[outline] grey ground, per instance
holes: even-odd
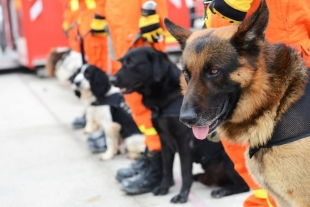
[[[245,193],[220,199],[211,199],[210,194],[211,189],[198,183],[193,184],[187,204],[169,204],[170,199],[180,190],[181,181],[178,158],[174,168],[175,180],[176,185],[171,188],[167,196],[155,197],[150,193],[137,196],[128,196],[121,192],[119,183],[114,179],[117,168],[128,166],[131,162],[121,154],[111,161],[100,161],[97,156],[89,152],[85,143],[86,137],[81,130],[73,131],[70,124],[75,117],[82,114],[84,108],[68,88],[60,84],[54,79],[40,79],[34,75],[18,73],[0,75],[0,167],[0,207],[107,207],[163,207],[167,206],[198,207],[241,207],[243,200],[251,193]],[[200,166],[194,165],[194,172],[201,171]]]

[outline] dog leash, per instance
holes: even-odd
[[[202,28],[205,29],[206,27],[206,22],[208,19],[207,11],[208,7],[211,3],[213,1],[208,0],[204,0],[203,2],[204,6],[204,11],[203,20],[203,24]]]
[[[80,49],[82,61],[82,63],[84,66],[87,62],[85,58],[85,53],[84,42],[84,38],[89,32],[86,33],[83,37],[81,36],[79,31],[78,30],[78,35],[80,42]]]

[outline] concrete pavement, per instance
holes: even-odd
[[[121,185],[114,178],[117,169],[128,166],[132,162],[121,155],[110,161],[100,161],[97,156],[90,153],[85,142],[86,138],[81,129],[76,131],[71,128],[71,121],[77,116],[82,114],[84,108],[69,89],[61,85],[54,79],[39,79],[35,75],[19,73],[0,74],[0,131],[1,135],[0,154],[0,207],[107,207],[164,207],[181,205],[183,207],[241,207],[243,200],[251,193],[246,193],[215,200],[210,197],[211,188],[198,183],[194,183],[187,204],[169,204],[170,199],[179,192],[181,181],[178,158],[176,160],[174,171],[176,185],[171,188],[168,195],[155,197],[150,193],[137,196],[128,196],[119,190]],[[198,172],[202,170],[199,165],[195,165],[193,171]]]

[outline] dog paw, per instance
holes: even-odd
[[[153,195],[157,196],[158,195],[166,195],[168,193],[169,187],[158,186],[158,188],[157,186],[154,190],[153,188]]]
[[[126,152],[126,157],[129,159],[135,159],[139,157],[140,153],[132,152],[128,152],[127,154]]]
[[[178,194],[178,195],[172,198],[170,202],[173,203],[186,203],[188,198],[188,195]]]
[[[113,153],[103,153],[100,155],[100,159],[106,161],[106,160],[110,160],[114,157]]]
[[[217,189],[212,191],[211,193],[211,197],[216,198],[221,198],[227,196],[236,194],[250,191],[248,187],[237,188],[239,187],[225,187],[223,188]]]
[[[199,179],[202,174],[203,173],[200,173],[193,175],[193,180],[195,181],[199,181]]]
[[[86,134],[91,134],[92,132],[92,130],[84,128],[83,133]]]

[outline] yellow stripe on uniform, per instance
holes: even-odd
[[[267,198],[267,191],[263,189],[258,189],[260,190],[254,190],[254,193],[255,197],[264,199]]]
[[[157,135],[157,132],[154,127],[148,128],[146,129],[144,125],[141,125],[138,127],[141,132],[145,135],[149,136],[153,135]]]
[[[267,203],[269,207],[274,207],[270,202],[268,196],[267,191],[263,189],[258,189],[260,190],[254,190],[254,193],[255,197],[263,199],[266,199]]]
[[[79,1],[77,0],[70,0],[70,7],[71,11],[77,11],[79,8]]]
[[[86,5],[89,10],[94,9],[96,8],[96,4],[95,0],[85,0]]]

